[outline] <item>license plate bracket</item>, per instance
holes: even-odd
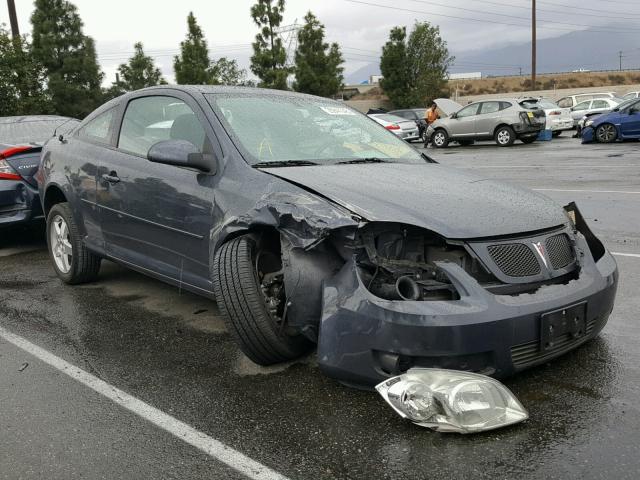
[[[541,316],[541,333],[540,350],[546,351],[556,346],[558,341],[568,334],[573,340],[586,335],[586,302],[576,304],[543,314]]]

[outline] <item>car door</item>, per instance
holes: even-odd
[[[613,102],[610,106],[609,102],[603,99],[594,99],[591,104],[590,111],[595,113],[600,112],[600,113],[609,111],[609,110],[613,109],[615,104]]]
[[[486,102],[481,102],[478,113],[475,117],[475,133],[480,136],[493,136],[493,131],[497,125],[501,115],[500,102],[498,101],[490,101]]]
[[[636,138],[640,138],[640,102],[639,102],[629,107],[626,112],[620,112],[621,117],[620,122],[620,129],[623,136],[628,138],[632,137]]]
[[[452,137],[470,137],[475,136],[475,124],[476,116],[480,107],[481,103],[475,103],[465,107],[452,116],[447,123],[449,127],[449,135]]]
[[[214,176],[194,169],[151,162],[146,158],[150,147],[161,140],[176,139],[189,140],[202,152],[212,156],[214,136],[201,109],[188,94],[171,90],[164,92],[155,90],[152,96],[148,93],[130,98],[123,107],[116,148],[101,167],[103,176],[99,187],[101,191],[102,227],[105,237],[107,254],[116,259],[148,271],[187,288],[206,291],[211,291],[209,275],[209,234],[211,229],[214,198],[213,186]]]
[[[592,102],[591,100],[587,100],[582,102],[571,108],[571,115],[574,121],[574,125],[577,125],[578,122],[589,110],[591,106]]]

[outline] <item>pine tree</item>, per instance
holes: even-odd
[[[298,34],[298,45],[295,55],[295,64],[294,71],[296,79],[294,86],[295,91],[303,92],[326,97],[330,97],[336,94],[342,86],[343,80],[343,60],[338,43],[329,44],[324,42],[324,25],[309,11],[305,17],[305,24]]]
[[[44,67],[33,59],[31,48],[24,37],[13,39],[8,31],[0,26],[0,116],[38,114],[49,113],[51,106],[44,91]]]
[[[211,63],[209,58],[207,42],[199,25],[197,23],[195,17],[191,11],[187,18],[188,32],[185,40],[180,43],[180,55],[174,57],[174,69],[176,81],[179,84],[203,85],[211,83]]]
[[[251,70],[261,81],[259,86],[267,88],[286,90],[289,70],[286,66],[286,51],[277,31],[283,18],[285,0],[259,0],[251,9],[251,16],[260,30],[256,37],[256,41],[252,44],[254,53],[251,59]]]
[[[407,94],[408,84],[407,54],[406,49],[406,27],[394,27],[390,32],[389,39],[383,47],[380,64],[380,68],[383,78],[380,83],[381,87],[390,100],[392,104],[398,108],[405,108],[411,106],[408,102]]]
[[[102,101],[101,83],[103,76],[98,65],[94,42],[90,37],[84,35],[82,29],[83,25],[75,6],[66,0],[35,0],[35,8],[31,17],[32,27],[32,51],[34,60],[44,66],[47,79],[47,92],[51,99],[53,110],[59,114],[82,118],[98,106]]]
[[[141,41],[134,44],[134,54],[129,60],[128,64],[121,64],[118,69],[121,79],[121,85],[124,90],[130,91],[160,84],[167,84],[163,78],[159,69],[155,66],[152,58],[145,55]]]
[[[396,27],[391,30],[389,39],[383,48],[380,67],[383,78],[381,82],[381,87],[396,108],[425,107],[434,99],[446,94],[446,77],[447,71],[454,59],[449,54],[446,42],[440,36],[439,28],[426,22],[417,22],[407,40],[406,27]]]

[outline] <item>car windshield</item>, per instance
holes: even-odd
[[[31,119],[28,117],[19,117],[17,118],[7,118],[0,120],[0,143],[5,144],[40,144],[51,138],[58,127],[62,129],[55,133],[66,133],[79,124],[78,120],[61,117],[50,119]]]
[[[620,111],[625,109],[630,106],[640,102],[639,98],[635,98],[627,100],[626,100],[621,103],[615,107],[614,111]]]
[[[304,164],[333,164],[343,161],[370,160],[409,163],[424,163],[424,159],[416,150],[374,121],[346,106],[320,98],[253,93],[249,94],[207,94],[207,100],[225,125],[227,131],[241,150],[249,163],[264,165],[270,163],[281,165],[285,162]]]

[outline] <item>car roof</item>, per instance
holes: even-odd
[[[297,92],[270,89],[253,87],[237,86],[203,85],[159,85],[157,86],[149,87],[131,92],[129,92],[124,96],[130,96],[144,92],[158,90],[177,90],[192,94],[194,93],[205,94],[247,94],[276,96],[294,98],[312,98],[317,99],[321,97]],[[321,100],[334,103],[343,103],[323,97]]]
[[[0,124],[26,123],[31,122],[56,121],[63,121],[68,120],[73,118],[69,117],[54,115],[23,115],[21,116],[14,116],[0,117]]]

